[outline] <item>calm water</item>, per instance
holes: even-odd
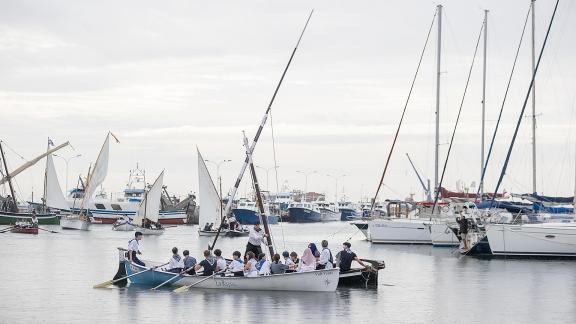
[[[387,268],[381,271],[378,289],[339,289],[334,293],[318,293],[193,290],[185,294],[176,294],[167,289],[155,292],[135,287],[127,288],[93,289],[92,285],[112,278],[118,267],[117,246],[125,247],[134,232],[113,232],[108,225],[95,225],[90,232],[63,231],[54,225],[59,234],[41,233],[37,236],[7,233],[0,234],[0,323],[97,323],[213,322],[286,323],[311,319],[315,323],[335,322],[344,323],[576,323],[576,262],[567,261],[517,260],[483,260],[461,257],[451,249],[414,246],[370,245],[350,224],[337,222],[328,224],[287,224],[273,227],[277,249],[302,252],[308,241],[328,239],[335,252],[343,242],[355,233],[351,241],[353,250],[362,257],[385,260]],[[208,244],[210,238],[199,238],[194,227],[181,226],[168,229],[162,237],[145,237],[141,243],[142,259],[168,260],[174,245],[199,257]],[[218,245],[228,257],[235,249],[243,251],[246,238],[223,238]]]

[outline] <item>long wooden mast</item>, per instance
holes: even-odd
[[[12,212],[17,212],[17,204],[14,192],[12,181],[11,182],[12,177],[9,172],[7,165],[5,156],[2,145],[2,141],[0,141],[0,153],[1,153],[5,171],[6,171],[6,174],[5,179],[6,177],[8,184],[9,182],[9,187],[11,192],[13,204],[12,208]]]

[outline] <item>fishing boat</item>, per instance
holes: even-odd
[[[342,221],[348,221],[357,218],[359,213],[358,213],[357,209],[359,209],[351,202],[347,202],[341,201],[343,202],[338,202],[338,207],[340,214],[341,218],[339,219]]]
[[[257,223],[261,223],[258,209],[255,202],[247,199],[239,199],[239,201],[236,208],[232,209],[232,213],[238,222],[243,225],[252,225]],[[279,217],[274,215],[270,215],[269,208],[264,208],[268,210],[268,219],[270,224],[277,224]]]
[[[29,234],[38,234],[38,226],[37,226],[32,223],[28,221],[19,221],[15,223],[15,224],[10,230],[10,232],[14,233]]]
[[[200,207],[199,210],[199,225],[198,232],[200,236],[213,236],[222,234],[222,235],[226,234],[227,229],[222,228],[218,230],[223,219],[223,215],[221,199],[211,177],[204,160],[199,150],[197,149],[198,162],[199,192]],[[212,226],[205,226],[208,224],[212,224]]]
[[[61,218],[60,224],[63,229],[81,230],[85,231],[89,230],[91,224],[91,220],[89,216],[89,212],[86,208],[96,190],[97,187],[101,185],[107,176],[109,155],[109,143],[111,134],[118,141],[114,135],[109,131],[105,139],[93,168],[88,172],[88,176],[86,182],[86,187],[81,202],[78,214],[73,214],[67,215]]]
[[[318,206],[318,209],[320,213],[320,218],[322,222],[334,221],[338,221],[341,220],[341,216],[340,212],[333,203],[323,202],[319,201],[314,203]]]
[[[133,219],[134,229],[140,232],[144,235],[160,235],[164,233],[165,229],[162,225],[158,223],[158,218],[160,206],[161,193],[163,185],[163,181],[164,171],[162,171],[151,187],[145,194]]]
[[[321,222],[322,220],[321,214],[318,206],[312,203],[308,202],[291,202],[288,208],[288,212],[289,218],[291,222],[300,223]]]
[[[0,185],[8,183],[11,195],[1,200],[2,205],[0,209],[0,225],[10,225],[20,220],[31,220],[33,214],[31,210],[19,210],[12,182],[13,178],[22,172],[35,164],[45,157],[47,157],[47,163],[45,171],[44,192],[44,196],[45,204],[50,205],[47,207],[54,207],[54,210],[59,209],[68,210],[67,204],[63,206],[58,199],[57,194],[59,187],[53,163],[51,158],[51,154],[70,144],[67,142],[50,149],[50,143],[46,152],[27,162],[11,172],[9,172],[6,161],[2,144],[0,140],[0,152],[2,160],[1,168],[6,172],[2,172],[3,178],[0,179]],[[44,209],[36,215],[40,225],[55,225],[59,224],[60,213],[51,211],[46,208],[42,208]],[[61,190],[59,195],[63,196]]]

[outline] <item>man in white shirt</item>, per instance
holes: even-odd
[[[179,256],[177,247],[173,247],[172,251],[173,255],[170,259],[169,264],[167,268],[167,271],[171,272],[178,273],[182,272],[184,269],[184,262],[180,255]]]
[[[329,248],[328,247],[328,242],[327,240],[323,240],[321,244],[322,244],[322,251],[320,254],[320,256],[317,267],[317,270],[324,269],[332,269],[333,267],[333,259],[332,254]]]
[[[135,238],[129,241],[128,246],[128,255],[130,262],[143,266],[146,266],[143,262],[138,259],[137,254],[142,254],[139,250],[139,242],[142,238],[142,233],[138,231],[135,234]]]
[[[227,266],[226,261],[221,255],[222,253],[220,249],[215,249],[214,252],[214,254],[216,258],[216,272],[220,272],[225,270]]]
[[[282,254],[284,261],[283,259],[283,264],[289,267],[293,266],[294,264],[294,263],[290,257],[290,255],[288,251],[284,251]]]
[[[247,243],[245,255],[249,251],[253,252],[257,256],[262,252],[261,243],[267,244],[265,239],[267,236],[261,228],[259,223],[256,223],[252,229],[250,229],[248,243]]]

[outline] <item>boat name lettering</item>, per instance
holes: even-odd
[[[215,280],[215,283],[217,287],[222,287],[229,288],[236,287],[236,284],[232,282],[228,281],[220,280]]]

